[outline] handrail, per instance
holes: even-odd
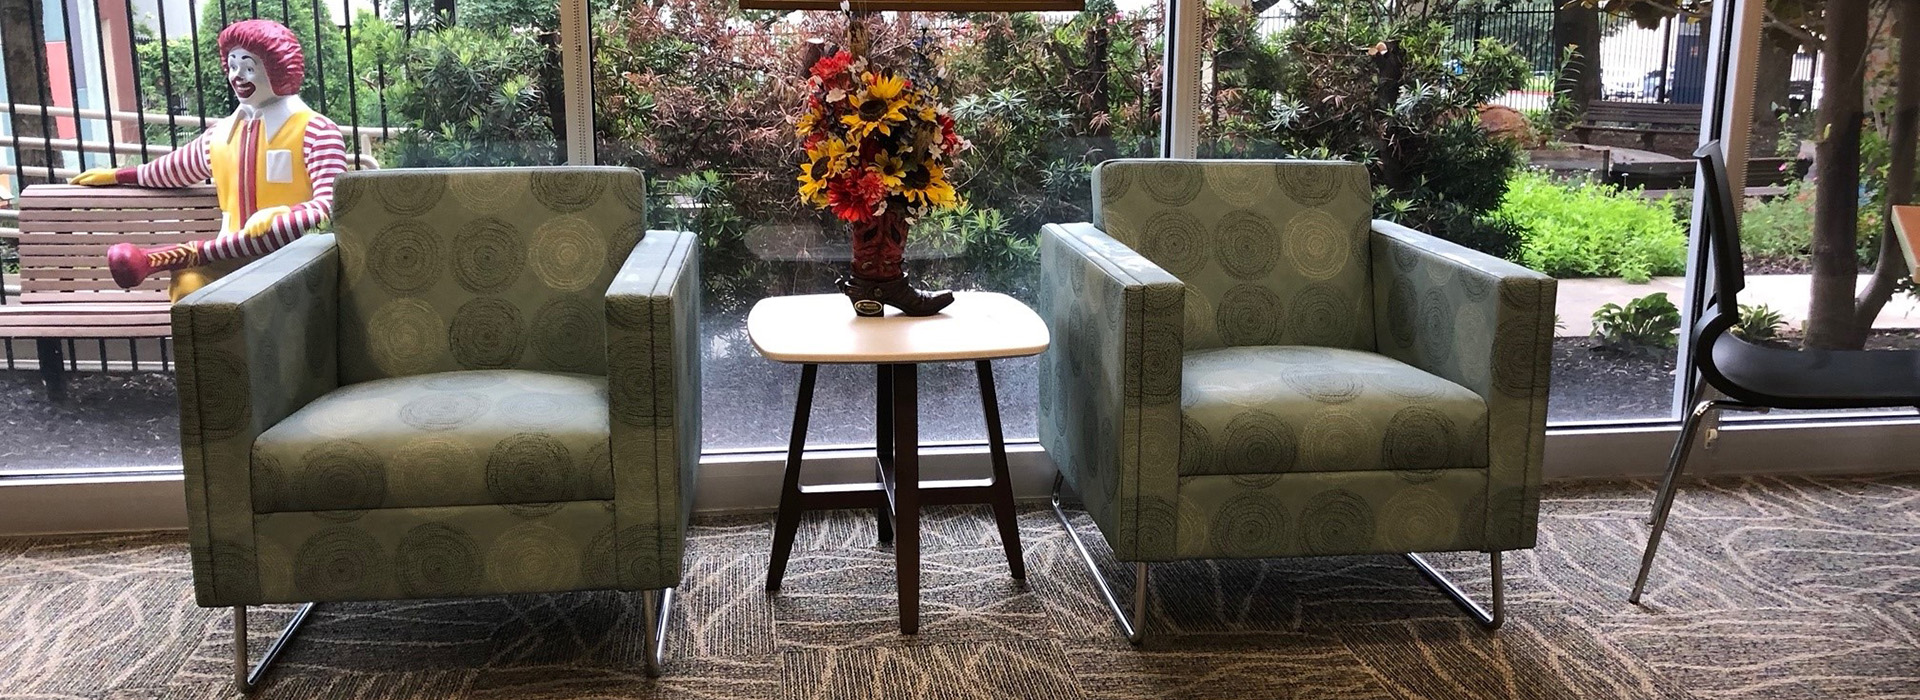
[[[61,106],[46,106],[28,103],[0,103],[0,113],[10,114],[17,110],[24,115],[107,120],[125,123],[142,123],[160,125],[199,122],[203,127],[222,117],[205,117],[198,115],[171,115],[163,113],[112,111],[110,116],[106,110],[87,108],[78,109]],[[340,124],[341,132],[353,138],[384,138],[392,133],[403,133],[411,129],[403,126],[363,126]]]

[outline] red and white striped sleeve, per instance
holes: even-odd
[[[180,188],[202,183],[212,176],[208,140],[211,133],[217,129],[217,125],[211,126],[190,142],[150,162],[134,167],[122,168],[116,172],[116,181],[122,184],[162,188]]]
[[[347,155],[341,130],[336,123],[324,116],[316,114],[309,121],[304,136],[303,155],[312,189],[312,199],[292,207],[289,213],[275,219],[266,238],[279,240],[276,248],[297,237],[303,232],[325,222],[330,218],[336,177],[346,170]]]

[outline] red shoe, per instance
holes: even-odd
[[[197,247],[191,244],[172,244],[143,249],[129,242],[112,245],[107,252],[108,267],[114,280],[121,288],[132,288],[139,285],[156,272],[181,269],[197,265],[199,257]]]

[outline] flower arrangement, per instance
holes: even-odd
[[[957,154],[970,145],[957,135],[953,118],[938,102],[937,80],[917,79],[872,66],[867,59],[842,50],[818,60],[810,69],[808,102],[795,127],[806,155],[798,178],[800,198],[816,208],[829,210],[838,218],[856,226],[878,224],[882,219],[907,222],[934,208],[952,208],[961,202],[948,175],[957,163]]]

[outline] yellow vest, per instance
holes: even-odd
[[[242,122],[231,120],[219,127],[224,133],[213,134],[209,141],[209,160],[219,206],[223,213],[222,234],[237,232],[256,211],[277,206],[293,206],[313,199],[312,185],[305,161],[304,145],[308,123],[316,113],[310,109],[292,113],[273,135],[260,135],[265,144],[248,144],[249,133]],[[246,260],[229,260],[177,271],[172,275],[169,291],[175,301],[245,264]]]

